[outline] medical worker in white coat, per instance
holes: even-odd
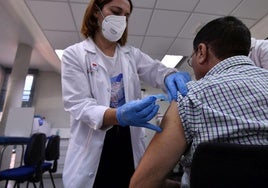
[[[71,114],[71,134],[63,171],[63,182],[65,188],[102,188],[106,187],[117,188],[127,188],[131,177],[145,150],[145,139],[144,128],[148,128],[161,133],[160,127],[148,123],[156,114],[160,107],[155,103],[157,96],[151,96],[141,99],[141,91],[140,80],[168,92],[169,100],[177,99],[177,91],[180,91],[184,96],[187,92],[186,83],[191,79],[189,74],[185,72],[179,72],[175,69],[167,68],[158,61],[151,58],[136,48],[125,45],[127,37],[127,23],[133,7],[131,0],[91,0],[85,12],[81,32],[86,39],[65,49],[62,59],[62,89],[64,108]]]
[[[250,51],[249,56],[255,64],[257,66],[268,70],[268,40],[263,40],[252,38],[251,39],[251,47]]]

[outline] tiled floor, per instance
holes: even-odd
[[[62,179],[63,178],[57,177],[59,178],[54,178],[54,183],[55,181],[56,188],[63,188]],[[44,178],[44,188],[52,188],[53,186],[50,178]]]
[[[44,183],[44,188],[53,188],[53,186],[50,178],[48,177],[44,177],[43,181]],[[61,177],[55,177],[54,180],[56,187],[57,188],[63,188],[62,179]],[[26,188],[26,182],[22,184],[20,184],[20,188]],[[8,187],[9,188],[13,188],[13,185],[11,181]],[[28,187],[28,188],[32,188],[34,187],[33,184],[30,183]],[[0,188],[2,188],[5,186],[2,184],[1,183]],[[39,187],[39,183],[36,183],[37,187]]]

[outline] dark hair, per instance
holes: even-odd
[[[99,28],[98,21],[94,15],[94,12],[99,11],[100,8],[102,11],[103,6],[109,3],[114,0],[91,0],[88,5],[86,10],[84,16],[81,29],[81,34],[86,38],[90,37],[93,38],[94,38],[96,32]],[[127,27],[124,32],[122,37],[118,41],[119,44],[123,46],[124,45],[126,44],[127,40],[128,31],[128,27]],[[130,11],[131,13],[133,9],[133,5],[131,0],[127,0],[130,4]]]
[[[250,48],[251,42],[251,35],[249,30],[244,23],[235,17],[231,16],[225,16],[227,17],[222,17],[209,22],[198,32],[193,42],[194,51],[196,51],[200,43],[205,43],[211,50],[218,59],[222,60],[232,56],[241,55],[248,56]]]

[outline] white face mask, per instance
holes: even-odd
[[[105,38],[110,41],[114,42],[119,40],[122,36],[126,28],[126,16],[121,16],[111,15],[104,17],[101,11],[100,12],[104,19],[102,23],[102,32]]]

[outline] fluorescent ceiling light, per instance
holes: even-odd
[[[56,49],[55,52],[60,60],[62,60],[63,50],[59,49]]]
[[[182,60],[183,56],[177,55],[165,55],[161,62],[161,63],[170,68],[172,68],[176,67],[177,64]]]

